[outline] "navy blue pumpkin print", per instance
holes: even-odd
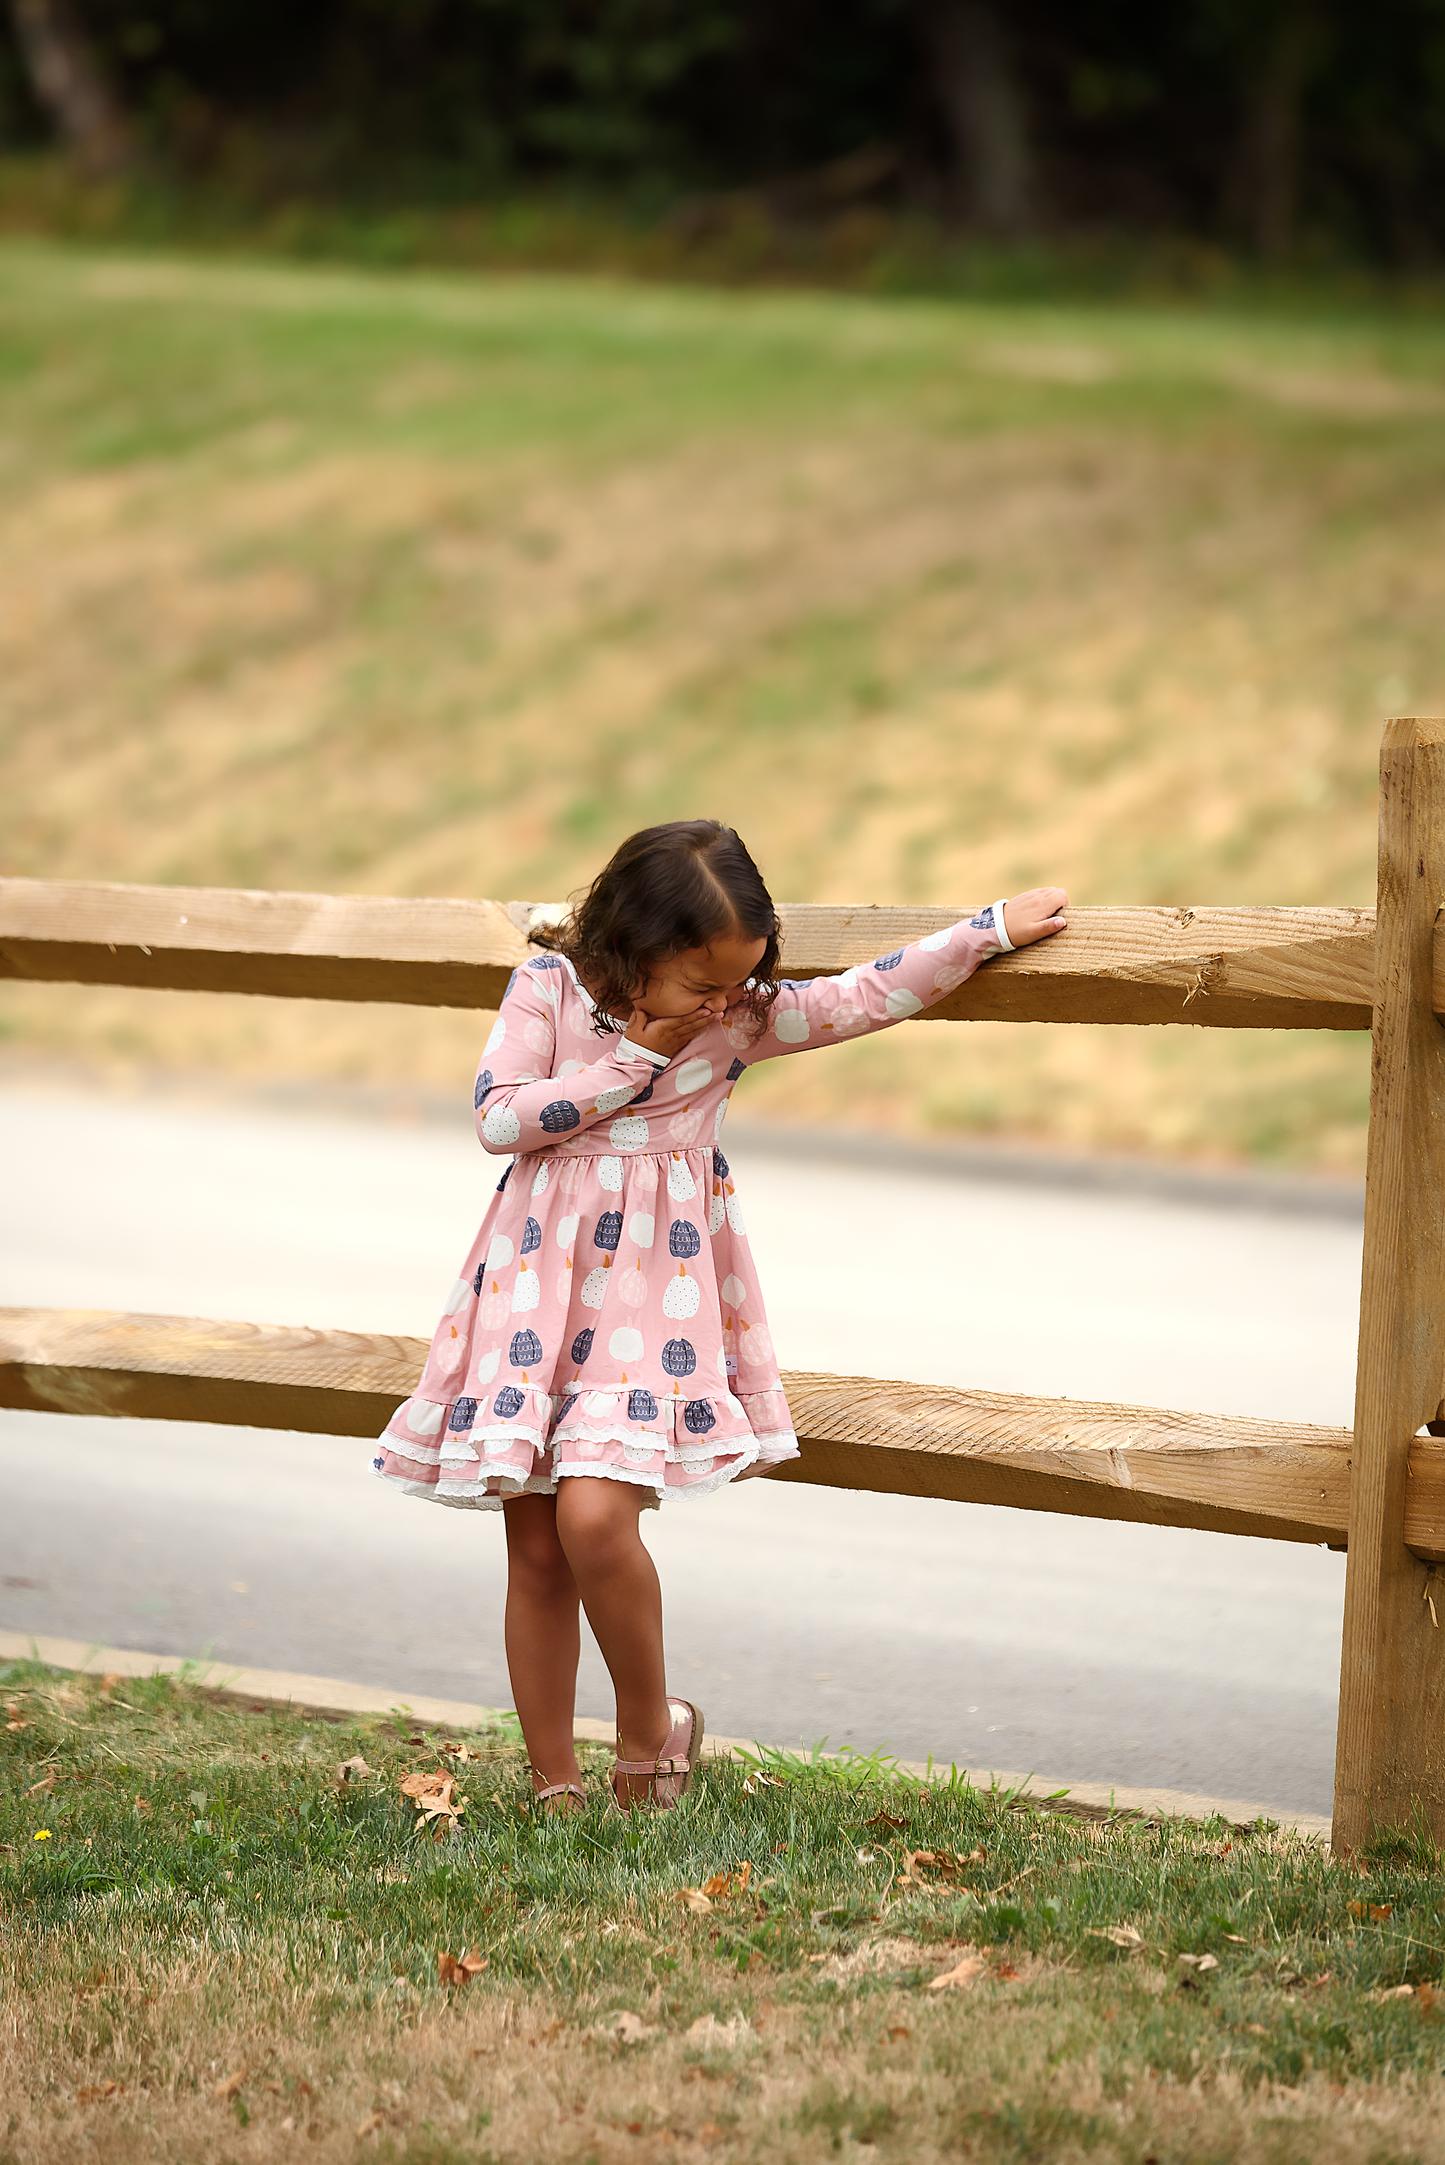
[[[472,1282],[472,1289],[477,1298],[481,1296],[486,1276],[486,1266],[484,1262],[478,1269]]]
[[[696,1353],[691,1343],[684,1338],[675,1338],[667,1341],[663,1348],[661,1357],[665,1372],[675,1377],[683,1377],[692,1374],[696,1366]]]
[[[585,1327],[575,1336],[570,1349],[571,1358],[574,1364],[579,1368],[586,1363],[592,1348],[595,1333],[593,1327]]]
[[[449,1422],[449,1430],[461,1434],[471,1428],[476,1418],[478,1401],[471,1397],[461,1397],[455,1403]]]
[[[515,1159],[506,1168],[497,1184],[495,1192],[500,1194],[505,1188],[514,1168]]]
[[[561,1133],[576,1128],[580,1122],[580,1114],[576,1105],[566,1100],[558,1100],[547,1105],[540,1114],[540,1125],[548,1133]]]
[[[891,970],[899,965],[905,952],[900,949],[876,960],[873,965],[874,969],[881,972]]]
[[[713,1154],[713,1168],[715,1176],[720,1179],[725,1180],[730,1177],[730,1168],[728,1162],[720,1149],[714,1147]]]
[[[745,1063],[735,1058],[730,1065],[726,1074],[726,1080],[733,1082],[740,1078],[745,1072]]]
[[[630,1101],[633,1106],[641,1105],[650,1101],[653,1097],[656,1085],[656,1075],[654,1074],[647,1087]]]
[[[510,1364],[525,1371],[537,1367],[543,1359],[543,1347],[535,1331],[528,1329],[514,1333],[509,1350]]]
[[[656,1419],[658,1414],[657,1401],[651,1392],[645,1389],[630,1390],[628,1402],[628,1415],[630,1419],[640,1421],[650,1421]]]
[[[534,1252],[542,1246],[542,1232],[537,1220],[530,1216],[526,1220],[520,1251],[524,1256]]]
[[[474,1109],[480,1109],[487,1095],[494,1086],[493,1076],[490,1070],[484,1069],[477,1076],[474,1094]]]
[[[619,1244],[622,1231],[622,1215],[620,1211],[607,1211],[599,1217],[594,1233],[594,1245],[600,1249],[615,1251]]]
[[[716,1417],[709,1403],[704,1398],[687,1402],[684,1415],[685,1425],[689,1432],[696,1434],[705,1434],[714,1426]]]
[[[526,1402],[524,1392],[508,1384],[499,1391],[493,1403],[493,1411],[499,1418],[510,1419],[520,1411]]]
[[[527,966],[535,971],[545,971],[561,969],[562,965],[559,958],[549,955],[532,958]]]
[[[669,1252],[675,1258],[686,1259],[697,1255],[701,1247],[701,1237],[696,1226],[686,1219],[677,1219],[672,1222],[669,1233]]]

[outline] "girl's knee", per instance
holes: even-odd
[[[524,1580],[539,1594],[565,1590],[572,1582],[572,1573],[558,1532],[556,1511],[553,1498],[523,1498],[505,1508],[509,1573],[512,1578]]]
[[[637,1488],[604,1478],[573,1478],[559,1484],[556,1522],[559,1539],[569,1556],[586,1555],[589,1560],[603,1561],[607,1556],[628,1554],[640,1543],[639,1517],[643,1496]]]

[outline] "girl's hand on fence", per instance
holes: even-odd
[[[625,1033],[626,1040],[646,1047],[671,1059],[704,1030],[716,1019],[710,1010],[700,1010],[683,1016],[650,1018],[639,1008],[634,1008]]]
[[[1056,887],[1045,887],[1027,891],[1008,901],[1004,910],[1004,929],[1014,948],[1026,946],[1048,937],[1066,927],[1067,891]]]

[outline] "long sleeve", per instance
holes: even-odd
[[[784,982],[772,1007],[767,1032],[743,1051],[745,1065],[883,1030],[928,1008],[969,978],[981,964],[1004,950],[994,920],[997,903],[979,910],[972,918],[836,976]]]
[[[485,1049],[474,1092],[477,1131],[484,1148],[493,1153],[525,1154],[545,1149],[602,1121],[617,1121],[629,1103],[650,1098],[660,1063],[648,1050],[618,1041],[589,1066],[570,1060],[555,1072],[558,1013],[563,999],[573,996],[563,965],[553,956],[534,957],[514,973]],[[631,1134],[615,1138],[623,1149],[636,1147]]]

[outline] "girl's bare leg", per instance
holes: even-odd
[[[653,1562],[639,1534],[639,1514],[647,1493],[642,1488],[601,1477],[572,1477],[561,1480],[556,1501],[556,1532],[615,1688],[620,1758],[653,1760],[660,1751],[672,1725],[665,1687],[661,1589]],[[650,1783],[623,1781],[627,1794],[649,1795]]]
[[[558,1500],[554,1497],[527,1494],[504,1503],[508,1556],[508,1584],[505,1617],[505,1645],[513,1694],[531,1764],[534,1791],[558,1783],[582,1781],[573,1739],[577,1672],[580,1650],[579,1589],[558,1536]]]

